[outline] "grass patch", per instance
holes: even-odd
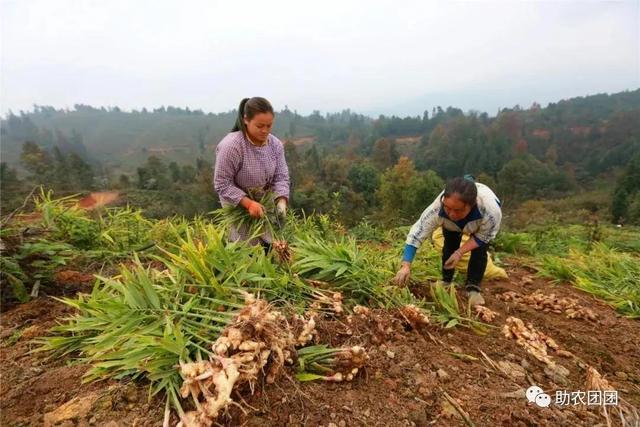
[[[573,285],[582,290],[605,300],[625,316],[633,318],[640,318],[640,258],[630,253],[624,253],[610,247],[603,243],[595,243],[589,251],[583,252],[571,249],[567,257],[547,256],[542,258],[540,269],[541,275],[559,280],[570,281]]]

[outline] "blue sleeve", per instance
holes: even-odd
[[[480,247],[486,244],[487,243],[483,241],[478,238],[474,235],[473,238],[475,240],[479,247]]]
[[[414,246],[407,244],[406,244],[404,249],[403,260],[403,261],[412,262],[416,254],[417,248]]]

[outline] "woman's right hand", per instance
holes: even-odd
[[[401,267],[397,273],[394,279],[394,282],[398,285],[405,285],[409,279],[410,277],[411,271],[411,267],[410,263],[406,262],[403,262]]]
[[[264,214],[264,208],[262,204],[253,200],[246,198],[246,202],[243,198],[242,204],[247,210],[252,218],[261,218]]]

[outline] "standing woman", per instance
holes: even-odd
[[[224,137],[217,147],[214,174],[214,187],[223,206],[240,206],[247,210],[251,217],[260,219],[265,213],[264,206],[257,201],[267,192],[272,192],[275,196],[277,215],[282,218],[286,217],[290,186],[288,169],[285,158],[283,143],[270,133],[274,120],[274,111],[268,100],[260,97],[244,98],[240,103],[236,123],[231,132]],[[232,241],[249,239],[246,229],[232,228],[230,237]],[[271,242],[271,236],[264,235],[252,241],[252,245],[259,243],[268,248]]]
[[[502,216],[499,200],[490,188],[484,184],[476,183],[472,176],[466,175],[448,181],[444,191],[438,195],[432,204],[425,209],[420,218],[412,227],[407,237],[403,258],[402,265],[395,278],[397,284],[404,284],[410,278],[410,268],[416,252],[426,238],[430,240],[435,229],[441,225],[444,238],[444,244],[442,254],[442,276],[445,284],[451,284],[455,271],[455,267],[465,252],[471,252],[465,285],[471,305],[484,305],[484,299],[480,293],[480,284],[483,278],[487,263],[487,244],[494,239],[499,229]],[[463,232],[471,236],[461,247],[460,245]]]

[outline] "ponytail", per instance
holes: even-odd
[[[244,116],[245,106],[249,98],[243,98],[240,103],[238,110],[238,114],[234,126],[231,131],[232,132],[242,131],[246,136],[246,126],[244,122]]]

